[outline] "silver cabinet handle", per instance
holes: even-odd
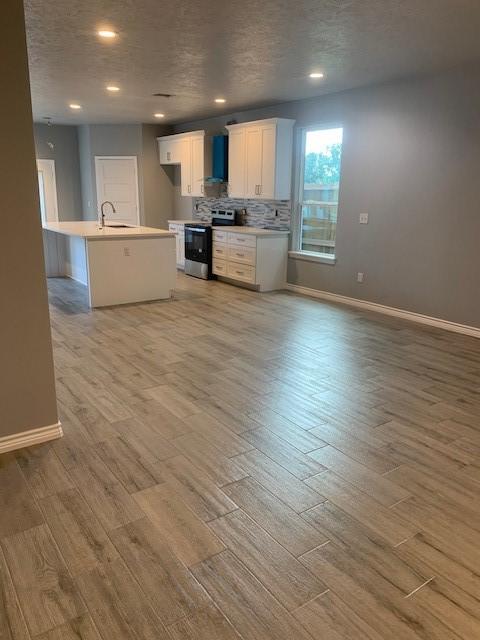
[[[167,161],[170,161],[171,159],[171,152],[167,152]]]
[[[262,191],[262,185],[259,185],[258,194],[259,195],[261,195]]]
[[[204,186],[205,185],[201,184],[201,192],[203,195],[204,191]]]

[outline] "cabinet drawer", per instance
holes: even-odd
[[[255,284],[255,269],[254,267],[243,264],[231,262],[227,262],[227,276],[233,279],[239,280]]]
[[[236,245],[229,245],[228,248],[228,253],[227,253],[229,261],[242,263],[252,265],[256,265],[256,248],[252,247],[245,246],[241,247]]]
[[[226,259],[227,255],[227,245],[222,243],[214,242],[213,245],[213,257],[215,258]]]
[[[227,233],[223,231],[221,231],[213,230],[213,241],[216,242],[221,242],[226,243],[227,241]]]
[[[241,246],[252,247],[256,247],[256,236],[238,233],[228,233],[228,244],[232,245]]]
[[[212,270],[214,274],[221,275],[227,275],[227,263],[223,260],[214,258],[212,261]]]

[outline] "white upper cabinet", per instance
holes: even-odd
[[[181,164],[184,148],[184,140],[176,137],[177,136],[172,136],[173,139],[164,138],[159,140],[160,164]]]
[[[160,164],[179,164],[181,168],[181,196],[202,196],[204,192],[204,183],[205,131],[195,131],[187,133],[161,137],[157,138],[159,149]]]
[[[230,197],[236,197],[241,198],[245,197],[245,145],[246,129],[241,127],[235,128],[229,127],[228,151],[229,155],[228,178],[228,188]]]
[[[191,138],[191,195],[196,196],[204,196],[205,158],[205,140],[204,135],[198,135]]]
[[[229,132],[229,197],[239,197],[251,199],[266,199],[287,200],[291,198],[291,181],[293,142],[293,130],[294,120],[274,118],[265,120],[226,126]]]

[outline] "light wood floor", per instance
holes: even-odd
[[[63,440],[0,457],[0,640],[164,640],[323,640],[456,640],[480,639],[480,341],[284,293],[260,294],[180,276],[176,300],[89,312],[82,288],[67,280],[50,280],[52,320]]]

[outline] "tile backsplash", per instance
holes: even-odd
[[[247,213],[246,220],[246,225],[264,228],[266,227],[274,229],[289,230],[291,219],[291,201],[285,201],[257,200],[237,199],[229,198],[225,195],[219,194],[214,197],[193,198],[193,219],[205,222],[211,221],[211,209],[246,209]]]

